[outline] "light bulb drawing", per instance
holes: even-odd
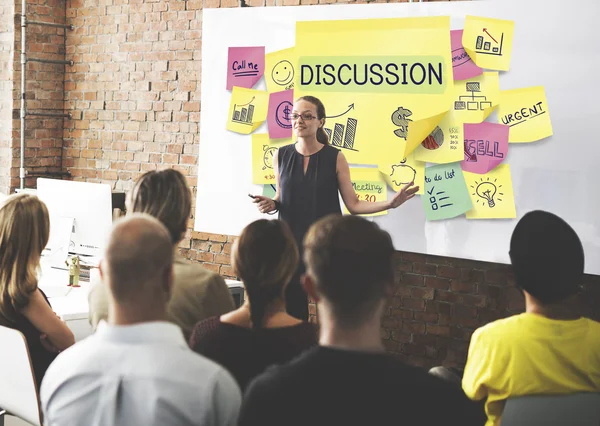
[[[470,186],[476,191],[471,194],[476,195],[483,199],[482,204],[492,208],[496,207],[496,201],[501,201],[503,199],[499,197],[504,195],[504,193],[500,192],[502,185],[496,185],[497,179],[491,182],[489,177],[485,180],[481,178],[479,182],[476,181],[474,185]],[[478,199],[477,202],[481,202]]]

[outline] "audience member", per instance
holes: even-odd
[[[146,213],[160,220],[169,230],[175,255],[174,266],[174,282],[171,300],[168,306],[168,319],[181,327],[187,340],[193,328],[197,322],[212,316],[219,315],[232,311],[235,307],[231,294],[223,278],[219,275],[186,260],[178,252],[178,245],[185,234],[191,209],[191,193],[182,174],[174,169],[168,169],[161,171],[153,171],[143,174],[136,183],[127,201],[127,213]],[[91,325],[95,328],[100,320],[108,317],[108,290],[103,282],[95,282],[90,292],[89,299],[90,311],[89,316]]]
[[[320,346],[313,348],[286,365],[274,367],[256,378],[248,387],[240,414],[240,425],[283,425],[289,426],[352,425],[432,425],[454,424],[463,426],[475,424],[475,408],[459,388],[430,375],[426,371],[404,364],[385,352],[380,339],[380,318],[384,309],[386,296],[392,289],[394,280],[393,259],[394,250],[390,236],[374,223],[357,216],[330,215],[316,222],[310,229],[304,241],[306,273],[303,277],[303,285],[308,294],[317,301],[320,326]]]
[[[73,334],[65,324],[53,311],[43,291],[38,288],[38,273],[42,251],[48,243],[50,227],[48,212],[45,204],[36,197],[28,194],[16,194],[6,198],[0,209],[0,324],[20,331],[26,339],[37,385],[39,386],[48,367],[58,353],[75,343]]]
[[[565,221],[551,213],[540,211],[533,211],[525,215],[516,226],[510,242],[510,256],[514,272],[516,284],[524,293],[526,305],[526,313],[493,322],[476,330],[472,337],[466,366],[462,381],[464,392],[473,400],[486,400],[487,426],[500,425],[502,411],[506,399],[531,394],[565,394],[581,392],[600,392],[600,323],[581,317],[574,312],[572,302],[582,282],[584,271],[584,251],[580,240],[575,232]]]
[[[237,380],[240,387],[244,390],[249,381],[273,364],[283,364],[317,343],[317,334],[313,325],[295,318],[287,314],[284,296],[286,288],[297,267],[298,259],[298,252],[293,235],[286,224],[278,220],[259,220],[247,226],[234,244],[232,256],[232,265],[236,274],[243,281],[247,297],[244,304],[238,309],[230,313],[202,321],[195,328],[190,341],[190,346],[197,352],[214,360],[228,369]]]
[[[145,425],[235,425],[241,401],[240,389],[229,373],[215,363],[192,352],[189,348],[179,327],[167,321],[167,307],[172,287],[173,253],[172,240],[167,229],[157,219],[145,214],[135,214],[115,223],[100,270],[103,282],[107,285],[109,298],[108,323],[101,321],[95,334],[60,354],[48,370],[41,387],[41,401],[46,425]]]

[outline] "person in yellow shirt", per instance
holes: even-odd
[[[525,215],[518,223],[512,235],[510,246],[510,255],[517,287],[521,289],[525,297],[526,313],[493,322],[476,330],[472,337],[462,382],[463,390],[470,399],[479,401],[486,399],[485,408],[488,420],[485,426],[499,426],[506,399],[525,395],[566,394],[585,392],[600,392],[600,323],[576,315],[573,311],[573,302],[582,282],[584,273],[584,254],[581,242],[574,230],[564,220],[553,214],[542,211],[533,211]]]

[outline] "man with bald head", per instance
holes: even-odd
[[[241,399],[240,390],[228,372],[213,362],[192,352],[188,347],[179,327],[167,321],[167,306],[170,296],[172,283],[173,255],[172,244],[168,231],[157,219],[145,214],[133,214],[115,224],[100,269],[103,281],[107,283],[109,291],[109,308],[108,321],[100,323],[95,334],[60,354],[48,370],[41,387],[41,399],[45,426],[70,424],[93,425],[236,425]]]

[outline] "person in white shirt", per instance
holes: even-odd
[[[171,425],[234,426],[237,422],[241,399],[240,389],[229,373],[220,366],[190,350],[179,327],[167,321],[167,305],[172,284],[173,250],[168,230],[156,219],[146,214],[135,214],[117,222],[114,226],[100,270],[103,281],[107,283],[110,292],[108,321],[100,324],[95,334],[60,354],[48,370],[41,386],[40,396],[45,425],[134,426]]]

